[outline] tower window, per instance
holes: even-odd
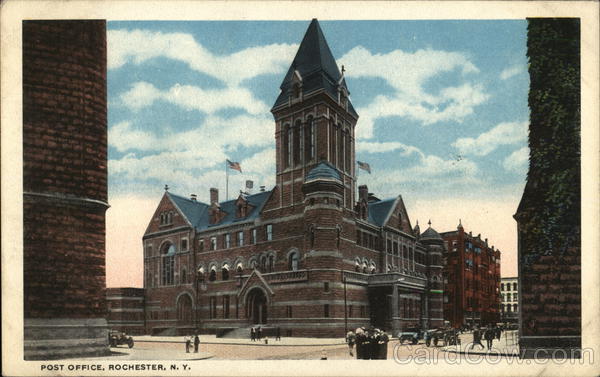
[[[293,161],[294,165],[296,165],[300,164],[301,155],[300,144],[300,138],[301,124],[299,119],[298,122],[297,120],[293,129]]]
[[[314,122],[312,117],[308,117],[304,129],[304,140],[305,162],[314,159],[315,153],[315,140]]]
[[[273,237],[273,225],[271,224],[267,224],[266,227],[266,240],[268,241],[272,241]]]
[[[283,140],[282,144],[283,154],[282,159],[283,157],[283,167],[284,169],[289,167],[290,166],[291,156],[291,132],[290,127],[289,125],[285,125],[282,132],[283,136]]]

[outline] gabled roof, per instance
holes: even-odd
[[[430,227],[424,231],[421,235],[421,238],[422,240],[427,239],[444,240],[443,239],[439,233],[432,228]]]
[[[252,207],[247,216],[239,218],[236,215],[237,210],[236,206],[237,198],[220,203],[220,209],[225,213],[225,217],[218,223],[214,224],[210,224],[209,219],[209,205],[201,202],[196,201],[180,196],[168,192],[167,195],[178,208],[190,223],[198,230],[204,230],[212,227],[233,224],[244,221],[253,220],[258,217],[271,193],[271,191],[266,191],[255,194],[246,196],[245,198],[250,206]]]
[[[308,182],[314,180],[321,179],[341,181],[341,177],[339,173],[334,166],[327,162],[323,161],[318,164],[317,166],[312,169],[306,174],[305,181]]]
[[[374,202],[368,203],[368,221],[378,226],[383,226],[388,218],[390,213],[394,208],[395,203],[397,198],[391,198],[385,200]]]
[[[346,82],[341,73],[333,56],[318,22],[317,19],[313,19],[310,24],[299,47],[298,51],[280,86],[281,92],[272,108],[274,108],[288,101],[289,91],[293,82],[294,71],[297,71],[302,78],[302,89],[304,93],[309,93],[320,89],[324,89],[335,99],[337,99],[338,82],[342,86],[347,90]],[[352,105],[348,100],[348,111],[353,115],[358,117]]]

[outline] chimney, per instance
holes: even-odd
[[[190,196],[190,200],[196,202],[197,200],[197,195],[195,194],[191,194]]]
[[[216,188],[210,188],[210,203],[211,205],[220,203],[219,202],[218,197],[218,189]]]
[[[368,189],[367,185],[360,185],[358,189],[359,193],[359,201],[362,201],[363,199],[366,201],[368,201]]]

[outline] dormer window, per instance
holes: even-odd
[[[292,91],[293,95],[293,99],[297,99],[300,98],[301,90],[300,84],[298,83],[294,83],[293,85],[293,89]]]

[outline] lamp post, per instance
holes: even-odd
[[[347,296],[346,281],[346,277],[345,272],[346,271],[342,270],[342,274],[344,293],[344,312],[345,330],[345,334],[349,333],[348,332],[348,322],[347,303]]]

